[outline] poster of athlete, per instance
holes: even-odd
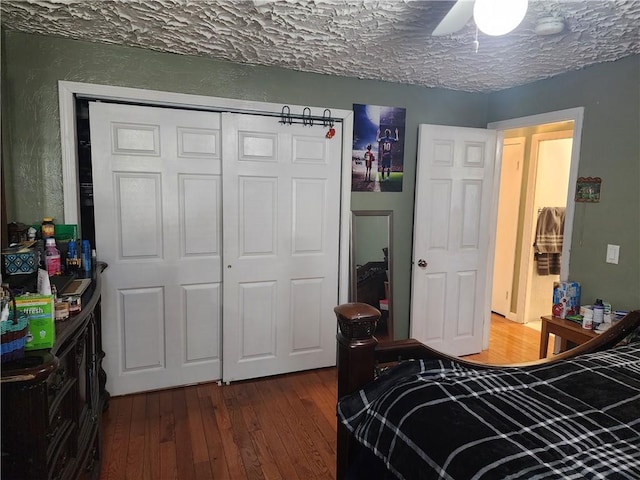
[[[352,191],[377,192],[401,192],[403,179],[404,149],[404,141],[406,114],[406,108],[369,105],[353,104],[354,124],[352,158]]]

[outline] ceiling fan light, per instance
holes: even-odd
[[[476,0],[474,6],[474,20],[479,30],[488,35],[493,36],[497,36],[506,34],[512,31],[521,23],[526,13],[528,6],[528,0]]]

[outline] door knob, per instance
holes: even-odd
[[[419,259],[418,262],[418,266],[421,268],[426,268],[428,264],[424,259]]]

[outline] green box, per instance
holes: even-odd
[[[78,231],[77,224],[55,224],[54,237],[57,242],[65,242],[71,240],[78,240]],[[41,231],[41,224],[34,224],[31,226],[37,230],[37,231]]]
[[[29,324],[29,330],[26,337],[25,346],[25,350],[35,350],[52,348],[55,340],[54,304],[52,295],[46,295],[26,294],[16,297],[16,307],[18,311],[27,315]]]

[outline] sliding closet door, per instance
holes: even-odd
[[[102,299],[102,322],[108,390],[115,395],[220,379],[221,280],[221,213],[220,114],[213,113],[91,102],[90,111],[97,257],[109,264],[104,276]]]
[[[325,138],[327,128],[279,124],[278,118],[235,114],[222,114],[223,139],[224,273],[223,381],[230,381],[334,365],[336,324],[333,309],[338,301],[338,258],[340,203],[341,137],[340,128],[332,139]]]

